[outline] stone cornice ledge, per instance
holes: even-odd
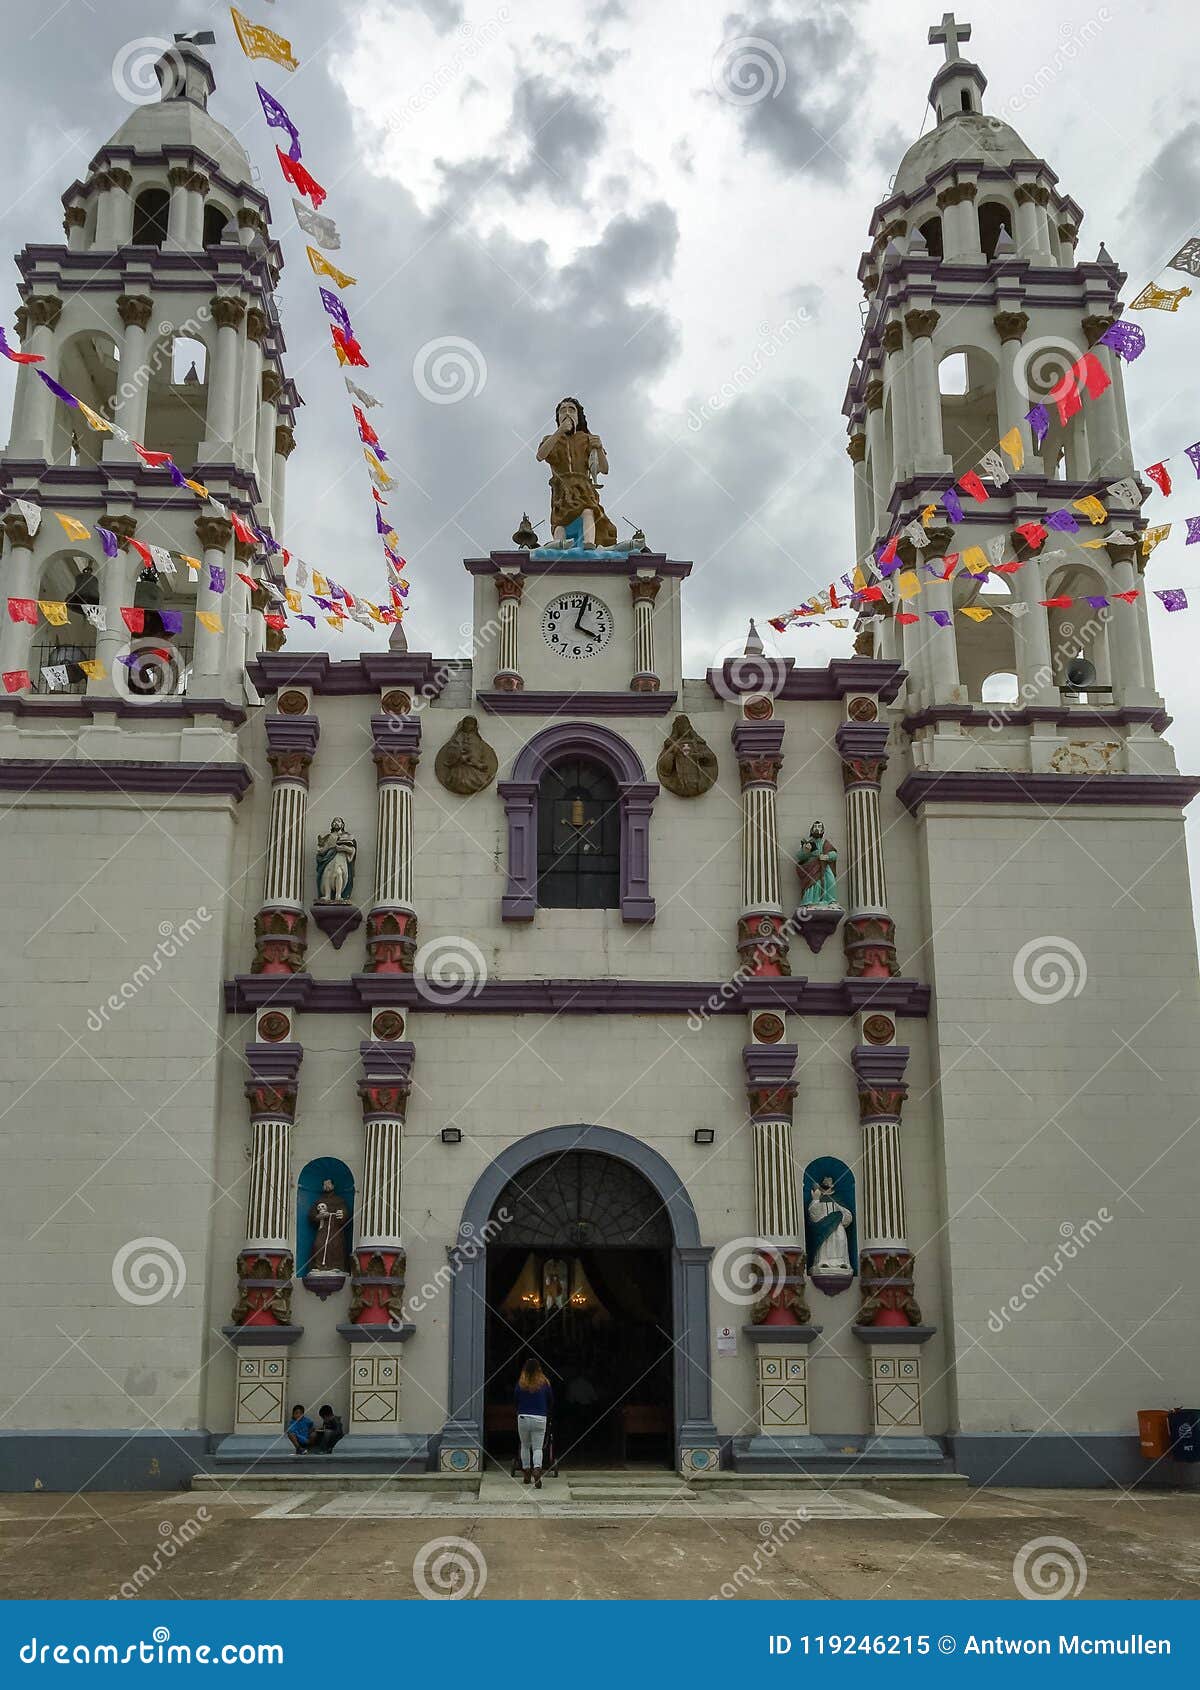
[[[907,672],[896,661],[858,657],[832,659],[824,669],[796,667],[793,658],[777,659],[765,656],[728,659],[720,669],[708,669],[705,679],[713,694],[723,699],[764,691],[783,701],[836,701],[853,694],[871,694],[890,704],[898,694]]]
[[[1171,725],[1172,719],[1164,708],[1156,706],[1126,706],[1109,709],[1099,709],[1076,705],[1011,707],[999,704],[993,710],[978,704],[931,706],[903,718],[899,725],[909,735],[940,723],[956,723],[963,726],[991,727],[999,720],[1003,726],[1027,726],[1037,722],[1048,722],[1062,728],[1150,726],[1156,733],[1164,733]]]
[[[163,798],[225,796],[240,800],[254,781],[251,772],[242,762],[216,763],[196,763],[150,760],[95,761],[84,759],[0,759],[0,791],[19,793],[115,793]]]
[[[286,685],[310,687],[315,694],[335,695],[372,694],[391,687],[422,691],[426,697],[439,697],[450,671],[429,653],[377,651],[362,651],[357,658],[336,661],[326,652],[282,652],[262,653],[247,666],[247,671],[260,694],[276,693]]]
[[[515,571],[525,576],[582,574],[619,577],[631,577],[644,570],[665,577],[683,579],[691,574],[692,562],[669,559],[663,554],[631,552],[623,556],[601,554],[593,556],[566,552],[560,557],[533,557],[530,551],[516,550],[509,552],[493,552],[486,558],[464,558],[464,568],[473,575],[494,575],[504,571]]]
[[[647,693],[612,691],[577,692],[562,691],[506,692],[480,689],[475,695],[476,701],[486,713],[498,715],[532,715],[552,717],[573,716],[660,716],[669,713],[677,703],[678,695],[675,691]]]
[[[80,695],[55,695],[20,694],[0,699],[0,716],[10,715],[25,723],[58,719],[90,719],[105,715],[114,716],[123,721],[181,721],[199,716],[213,715],[237,727],[247,721],[247,710],[224,699],[212,698],[169,697],[137,701],[123,698]]]
[[[914,815],[921,805],[932,802],[1039,804],[1052,809],[1075,804],[1183,808],[1200,792],[1200,777],[1144,774],[1084,775],[1038,774],[1009,771],[915,771],[902,780],[897,796]]]
[[[871,1006],[921,1018],[929,1014],[931,988],[914,979],[813,981],[800,977],[748,981],[739,986],[729,982],[592,979],[487,980],[471,997],[457,1002],[453,993],[441,1004],[428,979],[419,988],[413,975],[356,974],[348,979],[318,980],[307,974],[276,976],[238,975],[224,983],[225,1008],[229,1013],[249,1013],[273,1004],[318,1013],[360,1013],[366,1008],[385,1006],[424,1012],[500,1014],[737,1014],[753,1008],[771,1008],[814,1015],[846,1016]]]

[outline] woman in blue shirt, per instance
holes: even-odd
[[[515,1400],[524,1482],[540,1489],[547,1421],[553,1405],[553,1393],[548,1380],[536,1358],[530,1356],[524,1363],[515,1388]]]

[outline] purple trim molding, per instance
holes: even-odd
[[[415,1046],[411,1041],[401,1040],[383,1042],[363,1040],[359,1045],[364,1077],[368,1082],[374,1080],[411,1085],[412,1071],[415,1059]]]
[[[676,692],[647,693],[608,691],[583,692],[551,691],[522,691],[478,690],[474,696],[481,708],[489,714],[505,715],[645,717],[666,715],[674,708],[678,697]]]
[[[388,754],[419,755],[422,733],[421,717],[415,711],[404,716],[379,712],[372,714],[370,719],[374,754],[379,757]]]
[[[929,1325],[915,1326],[867,1326],[853,1324],[850,1329],[853,1336],[863,1343],[874,1345],[915,1346],[923,1344],[937,1332],[936,1326]]]
[[[843,1017],[871,1007],[921,1019],[930,1013],[931,989],[912,978],[855,979],[819,983],[795,977],[748,979],[739,986],[729,981],[562,979],[487,980],[474,995],[453,1005],[449,1013],[504,1014],[742,1014],[752,1009]],[[272,1005],[309,1012],[361,1014],[366,1009],[382,1005],[411,1012],[441,1013],[439,1006],[420,991],[413,976],[362,974],[339,980],[321,979],[302,973],[287,976],[239,975],[224,982],[225,1007],[228,1013],[250,1013]]]
[[[944,722],[951,722],[966,726],[990,726],[1000,719],[1004,725],[1027,726],[1037,722],[1047,722],[1059,727],[1126,727],[1147,724],[1157,733],[1163,733],[1170,727],[1172,719],[1165,709],[1153,706],[1130,706],[1110,710],[1096,709],[1081,705],[1031,706],[1013,709],[1001,704],[991,709],[978,704],[931,706],[903,719],[899,726],[911,736],[924,728]]]
[[[0,791],[24,793],[30,791],[81,793],[117,792],[122,794],[166,797],[179,796],[228,796],[240,801],[253,782],[251,771],[242,763],[181,763],[152,760],[136,761],[113,761],[26,759],[0,759]]]
[[[715,696],[724,699],[749,693],[766,691],[779,700],[814,702],[840,700],[850,694],[872,694],[889,704],[896,698],[907,674],[899,662],[861,657],[832,659],[825,669],[797,668],[793,658],[729,658],[719,670],[711,668],[706,672],[706,682]]]
[[[785,732],[785,724],[782,720],[772,719],[759,722],[740,719],[731,728],[731,741],[735,755],[739,760],[780,756]]]
[[[929,802],[1004,803],[1042,804],[1051,809],[1073,804],[1151,806],[1182,810],[1200,791],[1200,777],[1172,775],[1132,774],[1072,776],[1046,773],[946,771],[909,773],[899,786],[897,796],[914,815],[921,805]]]
[[[751,1088],[779,1088],[792,1080],[798,1051],[798,1045],[781,1043],[773,1045],[754,1044],[743,1047],[743,1062],[747,1085]]]
[[[909,1047],[900,1045],[883,1046],[857,1045],[851,1051],[851,1060],[858,1082],[865,1087],[884,1085],[894,1086],[902,1083],[910,1052]]]
[[[25,720],[45,718],[87,719],[107,714],[122,720],[179,720],[208,715],[215,716],[234,726],[242,726],[248,718],[245,710],[223,699],[175,697],[138,702],[118,697],[104,697],[19,694],[0,699],[0,712]]]
[[[299,1042],[254,1042],[246,1045],[245,1054],[252,1079],[272,1084],[284,1083],[297,1084],[304,1051]]]
[[[317,694],[334,695],[369,694],[393,687],[419,692],[430,699],[439,696],[449,675],[445,662],[438,664],[430,653],[363,651],[354,659],[335,661],[326,652],[282,652],[262,653],[246,667],[252,681],[262,695],[273,693],[288,685],[307,687]]]
[[[467,558],[463,560],[464,568],[473,575],[493,575],[505,570],[517,570],[526,576],[583,574],[604,576],[633,577],[639,570],[650,569],[660,576],[683,579],[690,575],[693,565],[689,562],[670,560],[663,554],[631,553],[626,557],[568,557],[547,559],[533,558],[529,552],[528,551],[493,552],[486,558]]]
[[[538,790],[541,778],[557,761],[575,756],[593,758],[609,770],[618,784],[620,815],[620,909],[624,922],[646,923],[655,919],[655,903],[649,892],[649,850],[650,820],[659,785],[646,780],[642,762],[630,745],[610,729],[588,723],[563,723],[543,729],[529,740],[514,759],[511,779],[498,783],[498,792],[504,802],[508,835],[508,878],[501,908],[503,921],[532,921],[537,907]]]
[[[300,752],[311,759],[315,754],[320,739],[320,722],[315,715],[290,716],[278,714],[268,714],[265,719],[265,727],[268,750],[272,753]]]
[[[888,759],[887,745],[890,729],[887,723],[860,723],[852,721],[844,721],[839,724],[835,734],[835,742],[839,754],[847,764],[862,760],[878,760],[885,766]]]

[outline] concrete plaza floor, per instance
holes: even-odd
[[[10,1598],[412,1599],[453,1593],[492,1599],[838,1599],[1021,1598],[1024,1584],[1045,1580],[1082,1598],[1200,1598],[1200,1494],[1190,1493],[973,1489],[960,1481],[793,1482],[684,1485],[669,1474],[575,1474],[547,1480],[540,1494],[491,1471],[476,1488],[419,1479],[322,1483],[292,1477],[172,1493],[9,1494],[0,1499],[0,1589]]]

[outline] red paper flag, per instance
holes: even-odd
[[[372,492],[373,497],[377,504],[381,505],[386,507],[388,501],[384,500],[378,490],[373,487]]]
[[[1110,597],[1117,598],[1127,603],[1133,603],[1140,594],[1139,590],[1127,590],[1129,591],[1118,592],[1110,594]]]
[[[264,615],[264,621],[265,625],[277,631],[286,628],[286,619],[283,615],[276,613]]]
[[[145,624],[145,610],[140,607],[121,607],[120,614],[130,632],[136,635],[144,633]]]
[[[161,467],[171,461],[171,454],[165,451],[161,452],[150,451],[136,442],[132,442],[135,451],[142,460],[150,467]]]
[[[1013,574],[1023,567],[1023,563],[1019,561],[1013,560],[993,567],[995,573]]]
[[[38,605],[36,599],[24,598],[8,598],[8,609],[11,620],[15,623],[25,622],[35,626],[38,624]]]
[[[942,573],[942,580],[948,580],[959,562],[960,554],[954,553],[945,555],[944,560],[945,567]]]
[[[27,670],[4,671],[3,676],[4,689],[8,693],[13,693],[25,690],[32,690],[32,686],[30,676]]]
[[[1016,525],[1014,531],[1021,535],[1033,550],[1037,550],[1044,542],[1049,532],[1041,523],[1031,521]]]
[[[331,334],[335,348],[338,352],[340,362],[354,366],[367,368],[369,365],[357,340],[335,325],[331,327]]]
[[[877,560],[880,565],[885,565],[894,561],[897,555],[899,535],[891,538],[880,553]]]
[[[1146,468],[1145,473],[1159,488],[1165,497],[1171,494],[1172,488],[1171,477],[1163,461]]]
[[[883,590],[881,586],[876,585],[874,586],[869,586],[860,590],[857,595],[860,600],[870,602],[881,600],[883,597]]]
[[[326,192],[299,161],[291,159],[277,147],[277,156],[283,176],[297,191],[303,197],[309,198],[315,209],[319,209],[327,196]]]
[[[358,405],[353,405],[352,409],[358,426],[360,439],[364,444],[376,446],[379,444],[379,437],[367,419],[363,411]]]
[[[235,536],[240,542],[257,547],[259,542],[257,537],[236,512],[229,510],[229,517]]]
[[[1038,601],[1038,602],[1049,608],[1068,608],[1072,606],[1074,602],[1072,596],[1061,595]]]
[[[4,331],[0,328],[0,353],[10,361],[17,364],[33,364],[45,361],[43,355],[19,352],[9,347]]]
[[[1051,390],[1048,396],[1049,401],[1057,407],[1060,423],[1064,425],[1083,408],[1075,373],[1075,367],[1071,368]]]
[[[920,618],[918,614],[903,612],[897,612],[895,618],[897,623],[903,625],[907,625],[919,622]]]
[[[152,569],[155,567],[153,557],[147,545],[131,536],[128,542],[142,559],[145,567]]]
[[[986,501],[989,495],[981,479],[975,471],[970,471],[959,478],[958,485],[979,502]]]

